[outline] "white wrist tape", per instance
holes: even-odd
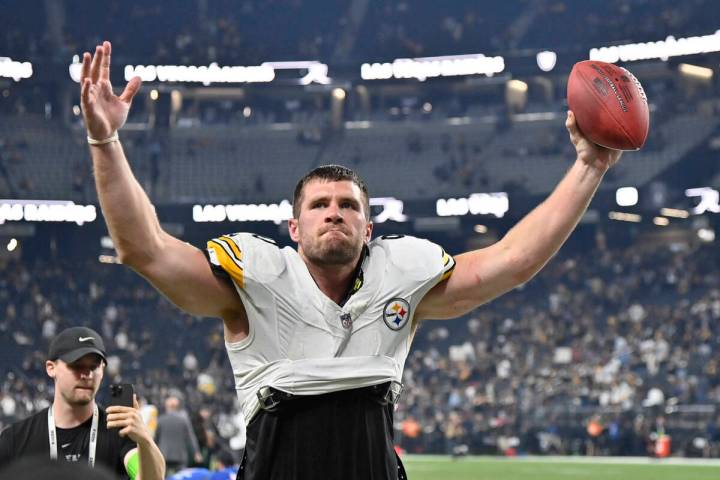
[[[114,134],[109,137],[100,140],[92,138],[93,137],[87,136],[87,138],[88,144],[93,145],[102,145],[117,141],[119,141],[119,136],[117,130]]]

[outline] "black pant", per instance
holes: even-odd
[[[236,479],[241,480],[395,480],[407,478],[393,447],[393,405],[384,403],[371,388],[363,388],[321,395],[294,398],[281,402],[277,410],[270,412],[261,410],[248,425],[245,454]]]

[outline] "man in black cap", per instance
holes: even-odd
[[[54,398],[51,406],[24,420],[10,426],[0,434],[0,468],[19,458],[35,455],[43,455],[55,460],[86,463],[91,467],[100,464],[124,478],[148,480],[164,479],[165,465],[162,455],[140,415],[136,398],[134,407],[114,406],[102,409],[95,402],[95,397],[103,379],[106,357],[104,343],[96,331],[85,327],[72,327],[61,332],[50,343],[48,358],[45,365],[47,374],[54,382]]]

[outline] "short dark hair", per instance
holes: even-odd
[[[298,218],[300,213],[300,206],[305,185],[314,180],[322,180],[330,182],[341,181],[350,181],[357,185],[363,194],[364,200],[363,204],[365,211],[366,218],[369,218],[370,213],[369,202],[369,195],[367,186],[363,179],[354,171],[346,167],[338,165],[324,165],[315,168],[302,177],[298,182],[295,188],[293,202],[293,214],[294,218]]]

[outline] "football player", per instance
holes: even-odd
[[[205,253],[162,230],[153,206],[132,173],[117,134],[125,122],[132,99],[140,87],[140,78],[132,78],[120,96],[114,96],[109,79],[111,44],[106,42],[83,56],[81,96],[99,198],[108,227],[122,262],[141,274],[174,303],[191,314],[222,318],[226,344],[247,426],[246,450],[237,478],[266,480],[291,478],[396,479],[405,475],[392,447],[392,411],[399,394],[403,367],[417,325],[423,320],[455,318],[531,279],[558,250],[583,215],[605,172],[619,159],[621,153],[600,147],[585,139],[577,128],[571,111],[565,122],[577,153],[576,161],[549,197],[492,246],[452,257],[432,242],[407,236],[385,236],[373,240],[366,185],[352,170],[338,166],[318,167],[298,181],[288,230],[298,249],[279,247],[271,240],[248,233],[225,234],[209,241]]]

